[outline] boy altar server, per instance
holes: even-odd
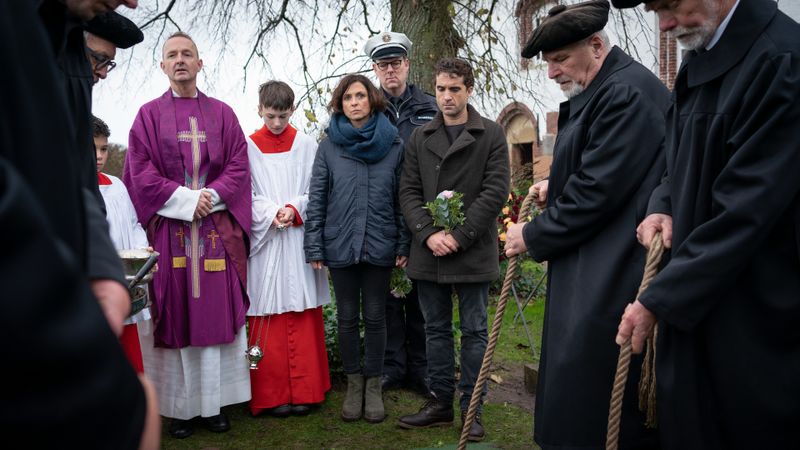
[[[134,249],[143,249],[149,247],[146,234],[139,222],[128,192],[125,186],[119,178],[102,172],[108,160],[108,139],[110,135],[110,131],[106,123],[97,117],[93,117],[93,136],[96,153],[96,163],[99,189],[106,207],[106,218],[109,224],[109,232],[112,242],[117,250]],[[143,373],[142,357],[136,323],[150,319],[150,310],[146,308],[126,320],[120,340],[127,357],[138,373]]]
[[[259,87],[259,114],[266,124],[248,138],[248,155],[251,168],[253,195],[253,218],[251,236],[251,255],[248,262],[248,292],[252,303],[248,311],[249,346],[259,346],[264,357],[251,372],[251,414],[256,415],[266,410],[274,416],[307,415],[312,405],[323,402],[330,385],[323,321],[322,305],[331,302],[326,274],[306,264],[303,249],[304,233],[303,220],[308,200],[308,190],[317,144],[311,137],[299,132],[288,123],[294,109],[294,93],[287,84],[279,81],[269,81]]]

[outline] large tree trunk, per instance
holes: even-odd
[[[392,20],[392,31],[405,33],[413,43],[410,56],[411,66],[409,81],[429,93],[434,93],[434,67],[439,58],[456,56],[458,50],[464,46],[465,42],[454,27],[451,15],[452,5],[451,0],[390,0]]]

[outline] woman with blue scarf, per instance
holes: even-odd
[[[386,107],[384,97],[364,75],[351,74],[344,77],[334,91],[328,106],[331,118],[326,137],[319,145],[312,171],[306,220],[304,248],[307,261],[316,269],[329,268],[336,298],[339,346],[348,385],[341,416],[346,421],[355,421],[363,417],[367,422],[378,423],[386,417],[380,383],[386,339],[385,302],[389,289],[392,267],[404,267],[409,253],[410,236],[405,227],[397,199],[397,193],[403,157],[403,145],[397,130],[383,113]],[[364,352],[362,369],[359,330],[359,312],[364,318]]]

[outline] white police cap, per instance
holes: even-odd
[[[387,31],[378,34],[367,40],[364,47],[364,53],[373,60],[383,59],[393,57],[407,56],[411,48],[412,43],[404,33],[392,32]]]

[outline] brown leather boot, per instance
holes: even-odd
[[[482,425],[481,420],[481,412],[475,414],[476,415],[471,425],[468,435],[467,440],[473,442],[478,442],[483,440],[485,436],[485,431]],[[462,429],[466,417],[467,411],[461,411],[461,417]]]
[[[442,426],[452,426],[454,416],[452,402],[443,402],[434,397],[422,406],[418,413],[400,417],[398,425],[403,428],[409,429]]]

